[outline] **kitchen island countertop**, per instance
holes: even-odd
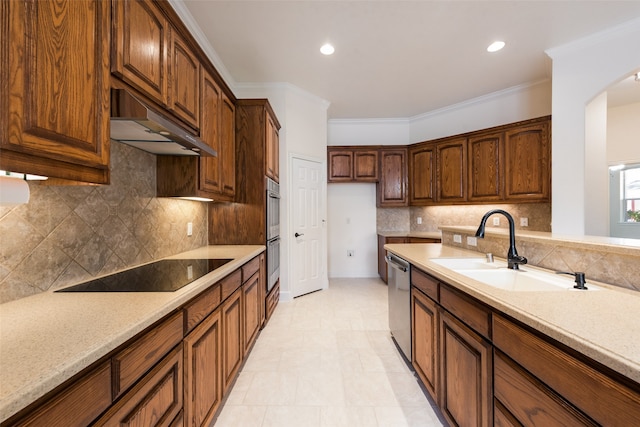
[[[154,323],[181,306],[265,250],[262,245],[239,245],[235,246],[208,246],[169,257],[181,259],[198,258],[231,258],[230,262],[174,292],[90,292],[56,293],[52,290],[0,305],[0,423],[103,357]]]
[[[467,257],[485,257],[481,253],[435,244],[386,244],[385,249],[405,259],[422,270],[494,308],[568,346],[640,384],[640,292],[590,281],[603,289],[588,291],[575,290],[519,292],[503,290],[476,281],[431,261],[436,258]]]

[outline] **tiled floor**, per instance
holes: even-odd
[[[388,334],[387,286],[379,279],[332,279],[327,290],[300,297],[289,303],[280,303],[270,321],[259,337],[234,386],[215,424],[216,427],[264,427],[375,426],[386,427],[415,426],[426,427],[442,425],[417,383],[416,379],[401,358]]]

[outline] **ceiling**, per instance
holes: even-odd
[[[230,84],[287,82],[330,102],[328,118],[409,118],[512,87],[536,83],[551,78],[551,61],[544,51],[640,17],[640,1],[591,0],[551,1],[439,1],[431,0],[395,1],[375,0],[363,1],[181,0],[188,10],[233,80]],[[504,50],[491,54],[485,48],[497,38],[507,43]],[[337,48],[332,57],[320,54],[319,47],[329,41]],[[637,93],[640,83],[633,81]]]

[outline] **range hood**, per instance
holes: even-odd
[[[161,115],[125,89],[111,89],[111,105],[110,138],[154,154],[161,155],[194,156],[217,156],[217,152],[210,147],[197,137]]]

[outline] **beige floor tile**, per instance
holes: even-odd
[[[320,427],[320,407],[312,406],[269,406],[266,411],[262,427]]]
[[[279,304],[268,324],[259,336],[215,423],[215,427],[289,427],[347,427],[442,426],[413,374],[400,355],[391,338],[388,329],[387,286],[378,279],[330,279],[329,289],[297,298],[293,301]]]
[[[378,425],[374,409],[373,407],[359,407],[337,406],[321,407],[321,427],[374,427]]]

